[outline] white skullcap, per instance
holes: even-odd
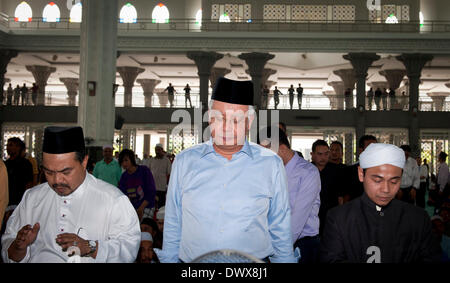
[[[103,149],[102,147],[103,150],[107,148],[113,149],[113,146],[110,144],[106,144],[108,145],[103,145]]]
[[[165,208],[164,206],[160,208],[157,213],[156,216],[157,219],[163,220],[165,216]]]
[[[378,166],[386,164],[389,164],[403,169],[405,162],[405,156],[404,151],[400,148],[396,146],[391,144],[375,143],[371,143],[360,155],[359,163],[361,168],[364,169]]]
[[[160,143],[159,143],[155,145],[155,147],[159,147],[163,149],[163,145]]]
[[[149,241],[153,242],[153,239],[150,233],[148,232],[141,232],[141,241]]]
[[[438,215],[435,215],[430,218],[431,221],[438,220],[442,221],[443,223],[443,218],[442,217]]]

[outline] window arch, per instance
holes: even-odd
[[[168,23],[169,21],[169,11],[165,5],[161,3],[160,3],[153,9],[152,16],[152,22],[155,23]]]
[[[60,10],[58,6],[53,2],[50,2],[50,3],[46,5],[43,11],[43,21],[46,22],[59,22],[60,20]]]
[[[195,18],[196,20],[196,24],[200,25],[201,27],[202,21],[202,9],[199,9],[196,14]]]
[[[15,17],[14,20],[16,22],[31,22],[32,20],[32,10],[30,6],[27,2],[23,1],[16,7],[14,17]]]
[[[81,2],[76,3],[78,4],[73,5],[70,11],[70,18],[69,20],[70,22],[79,23],[82,21],[82,6]]]
[[[131,3],[127,3],[121,8],[119,18],[119,22],[122,23],[136,23],[137,21],[137,13],[136,9]]]

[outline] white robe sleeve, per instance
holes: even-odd
[[[130,263],[134,262],[137,256],[140,245],[141,236],[139,220],[136,212],[134,208],[131,204],[127,196],[122,195],[114,202],[109,219],[109,230],[107,240],[98,240],[98,250],[95,262],[100,263],[110,262],[123,263]]]

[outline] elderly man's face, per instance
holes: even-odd
[[[155,147],[155,152],[156,156],[160,158],[161,157],[164,155],[163,148],[162,148],[158,146]]]
[[[390,203],[397,193],[400,188],[402,172],[402,168],[388,164],[382,165],[366,169],[366,172],[364,173],[362,168],[358,167],[359,180],[363,183],[365,191],[368,196],[373,202],[379,206],[385,206]]]
[[[72,153],[56,154],[43,153],[43,159],[42,166],[49,185],[58,195],[63,196],[69,195],[79,187],[85,179],[86,173],[86,168],[88,160],[88,156],[87,155],[81,163],[77,160],[74,152],[70,152]]]
[[[112,148],[107,148],[103,149],[103,156],[105,160],[112,160],[113,156],[113,152]]]
[[[237,145],[244,145],[246,134],[250,127],[253,118],[249,119],[247,111],[249,107],[245,105],[232,104],[219,101],[214,101],[210,113],[210,117],[209,124],[210,122],[211,135],[216,146],[225,148],[228,147],[233,147]]]
[[[140,251],[140,262],[143,263],[151,263],[151,261],[153,257],[153,242],[149,241],[141,241],[140,248],[139,253]]]

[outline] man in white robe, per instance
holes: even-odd
[[[11,216],[7,224],[6,231],[2,238],[2,257],[5,262],[65,262],[69,261],[68,248],[73,246],[79,248],[82,262],[134,262],[138,252],[141,238],[139,222],[136,212],[126,196],[117,188],[87,173],[86,168],[88,157],[85,153],[84,139],[82,129],[78,127],[69,128],[57,127],[49,127],[45,129],[43,151],[43,169],[48,182],[37,186],[26,191],[22,200]]]

